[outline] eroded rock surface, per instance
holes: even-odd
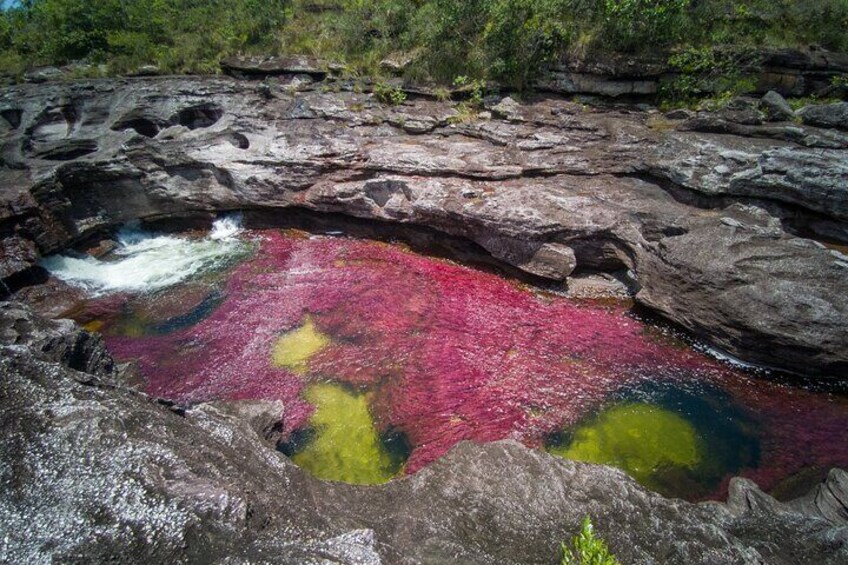
[[[838,377],[848,370],[848,256],[815,240],[848,241],[848,136],[843,132],[794,124],[764,124],[754,103],[740,103],[719,114],[702,113],[681,123],[628,107],[599,110],[551,98],[524,105],[505,100],[491,118],[453,124],[454,105],[417,99],[396,107],[383,106],[345,81],[307,85],[302,92],[224,78],[151,78],[13,87],[0,92],[2,151],[0,222],[4,282],[13,289],[32,276],[35,259],[128,221],[211,216],[221,211],[246,210],[286,216],[286,209],[301,208],[393,223],[421,225],[475,242],[495,258],[537,276],[560,280],[595,272],[610,273],[630,286],[637,300],[738,357],[802,374]]]
[[[750,481],[736,480],[731,486],[729,503],[692,504],[651,494],[617,469],[562,460],[508,441],[482,445],[462,443],[444,458],[416,475],[375,488],[320,482],[294,466],[264,438],[280,405],[235,403],[179,407],[156,400],[125,385],[108,363],[108,354],[99,343],[81,353],[79,364],[90,372],[75,370],[62,352],[74,347],[86,333],[69,322],[47,322],[19,303],[0,303],[0,423],[5,431],[0,441],[0,527],[0,559],[10,562],[158,562],[369,563],[549,563],[558,560],[559,541],[570,537],[586,514],[593,516],[597,529],[623,563],[843,563],[848,557],[844,471],[833,470],[825,483],[804,498],[783,504],[762,493]],[[64,346],[44,347],[46,341]]]

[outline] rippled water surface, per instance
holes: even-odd
[[[582,302],[535,292],[498,277],[382,243],[265,230],[190,241],[193,253],[222,252],[220,259],[196,265],[182,278],[172,266],[168,284],[160,284],[162,274],[146,279],[149,265],[123,277],[140,282],[132,285],[86,283],[95,295],[76,316],[90,328],[102,331],[117,359],[137,361],[150,393],[190,404],[215,399],[283,399],[286,440],[280,447],[297,463],[324,478],[370,484],[417,471],[442,455],[460,440],[488,441],[511,438],[557,455],[617,465],[654,490],[691,499],[721,496],[731,475],[742,474],[783,496],[796,494],[834,465],[848,467],[848,402],[844,396],[812,392],[766,381],[719,363],[634,318],[623,305]],[[94,260],[87,260],[86,269],[98,271]]]

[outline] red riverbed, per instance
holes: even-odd
[[[411,449],[405,472],[412,474],[442,455],[460,440],[491,441],[509,437],[540,448],[557,433],[579,423],[610,401],[650,389],[656,383],[684,391],[687,398],[708,389],[715,415],[700,413],[699,433],[710,434],[711,422],[741,417],[742,423],[724,423],[755,439],[757,455],[730,469],[709,495],[720,495],[731,473],[751,477],[767,490],[789,482],[794,475],[816,474],[833,465],[848,467],[848,404],[844,397],[775,384],[738,371],[668,338],[629,315],[626,306],[574,301],[554,295],[536,293],[495,275],[412,253],[398,246],[344,238],[306,237],[276,231],[252,232],[259,244],[256,254],[230,271],[220,291],[221,299],[193,325],[158,335],[125,335],[104,325],[108,345],[118,358],[137,360],[151,394],[190,404],[215,399],[281,399],[285,405],[284,426],[287,433],[305,427],[313,409],[300,395],[307,383],[329,380],[372,391],[371,411],[379,429],[403,432]],[[307,318],[331,341],[298,372],[274,366],[271,353],[279,337],[301,326]],[[165,320],[175,314],[177,290],[153,297],[147,306],[149,319]],[[93,302],[89,311],[101,313],[125,308],[126,297],[112,297]],[[203,302],[193,289],[183,291],[189,304]]]

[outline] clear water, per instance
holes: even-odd
[[[574,301],[534,291],[498,277],[382,243],[271,230],[161,244],[142,238],[150,249],[173,251],[136,264],[140,271],[120,276],[134,285],[103,284],[109,277],[72,276],[60,268],[56,272],[91,289],[92,297],[75,315],[87,327],[101,331],[118,359],[137,361],[150,393],[189,404],[216,399],[281,399],[286,407],[283,420],[287,440],[279,447],[297,463],[323,479],[373,484],[422,469],[463,439],[482,442],[511,438],[556,455],[617,465],[654,490],[694,500],[722,496],[732,474],[750,477],[766,489],[787,496],[797,494],[833,466],[848,467],[848,399],[841,395],[811,391],[770,382],[700,352],[633,317],[624,303]],[[113,259],[119,263],[144,254],[122,252]],[[178,282],[162,285],[163,275],[147,276],[149,267]],[[182,258],[193,253],[205,257],[193,263]]]

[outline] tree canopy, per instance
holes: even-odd
[[[407,72],[413,77],[447,83],[460,76],[499,80],[517,86],[527,85],[546,62],[565,56],[593,51],[625,53],[731,45],[792,47],[814,45],[831,50],[848,51],[848,0],[301,0],[80,0],[21,0],[0,16],[0,72],[18,74],[28,67],[48,64],[59,65],[77,61],[106,66],[104,73],[124,73],[145,64],[155,64],[164,72],[217,72],[219,58],[234,54],[310,54],[346,63],[354,72],[377,73],[379,60],[396,52],[416,55]]]

